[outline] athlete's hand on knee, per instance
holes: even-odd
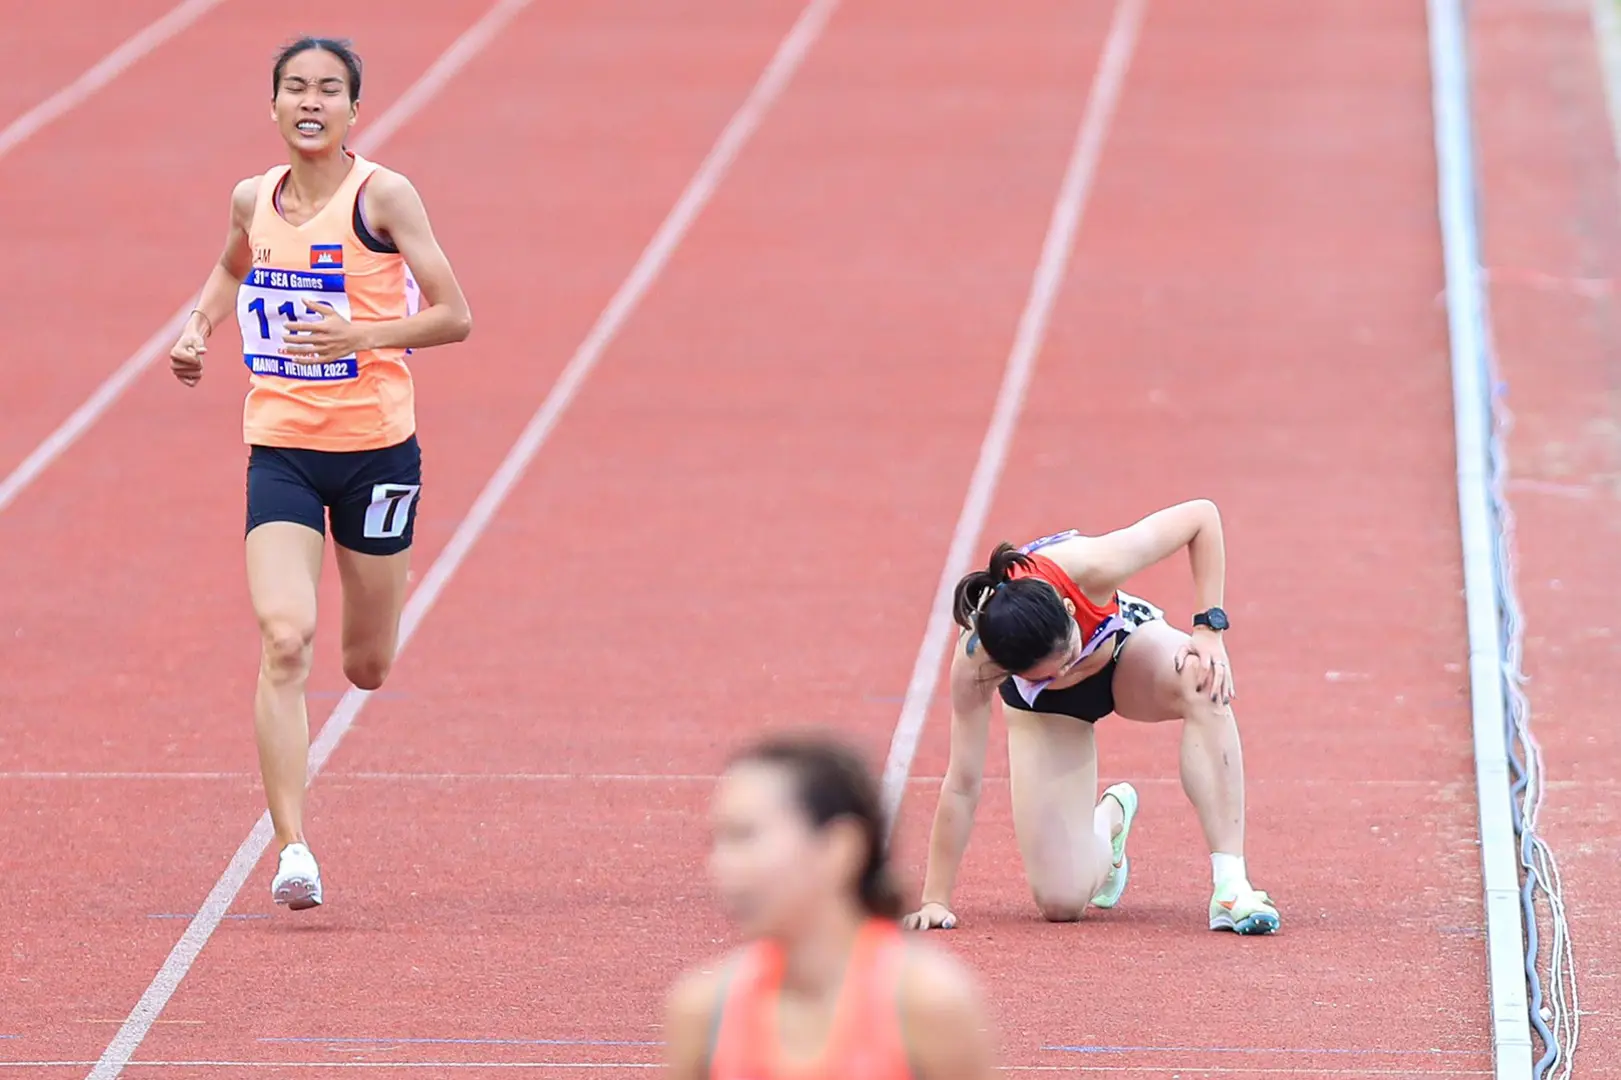
[[[204,336],[195,329],[188,328],[181,335],[170,354],[172,373],[186,386],[195,386],[201,378],[203,357],[207,350]]]
[[[935,902],[930,902],[922,905],[919,910],[905,916],[902,921],[903,927],[908,930],[953,929],[957,926],[956,916],[942,904]]]
[[[305,303],[308,314],[295,322],[289,322],[286,327],[286,344],[283,350],[287,355],[302,357],[319,362],[333,361],[353,354],[365,347],[363,331],[341,315],[329,304],[317,301]]]
[[[1196,690],[1218,704],[1227,706],[1236,696],[1230,663],[1224,644],[1218,635],[1196,629],[1176,654],[1175,669],[1179,674],[1183,672],[1189,660],[1196,660],[1199,664]]]

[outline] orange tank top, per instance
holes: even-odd
[[[249,231],[253,266],[238,292],[237,316],[251,382],[244,406],[244,437],[249,444],[331,451],[370,450],[399,444],[415,432],[414,387],[403,349],[367,350],[322,363],[281,354],[288,322],[312,318],[306,304],[322,301],[353,323],[399,319],[416,312],[419,295],[401,254],[373,250],[357,235],[358,201],[377,165],[351,153],[354,165],[326,205],[304,225],[294,226],[279,213],[279,193],[290,169],[284,165],[271,169],[261,178]]]
[[[743,953],[733,970],[723,998],[710,1059],[708,1080],[914,1080],[901,1027],[899,988],[905,943],[900,930],[892,923],[874,919],[866,923],[856,939],[827,1040],[814,1062],[792,1062],[783,1060],[777,1028],[778,1000],[784,961],[781,949],[770,943],[756,943]]]

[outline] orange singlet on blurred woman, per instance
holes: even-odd
[[[669,1075],[675,1080],[990,1080],[993,1074],[991,1043],[976,984],[957,961],[897,926],[902,904],[889,876],[878,788],[859,756],[838,744],[813,737],[764,741],[735,757],[720,783],[715,802],[711,874],[731,918],[751,940],[745,947],[680,978],[669,998],[666,1028]]]

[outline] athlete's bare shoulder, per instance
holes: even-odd
[[[1072,529],[1039,540],[1031,545],[1032,553],[1041,555],[1052,561],[1073,580],[1087,569],[1091,553],[1096,542],[1094,538]]]
[[[667,998],[667,1006],[673,1011],[689,1017],[695,1013],[705,1018],[712,1018],[726,984],[751,951],[751,946],[743,945],[707,960],[682,972],[672,985]]]
[[[908,935],[908,946],[902,970],[900,994],[905,1030],[916,1034],[909,1048],[918,1061],[920,1074],[930,1080],[988,1080],[993,1075],[994,1055],[991,1038],[986,1030],[988,1018],[977,980],[962,962],[945,949]]]
[[[260,174],[240,180],[233,188],[231,201],[233,221],[245,229],[251,221],[261,184],[266,174]]]
[[[994,696],[996,685],[1006,674],[988,655],[973,631],[960,629],[950,668],[950,688],[954,699],[961,704],[983,700],[987,702]]]
[[[717,1007],[722,978],[721,965],[712,963],[701,967],[689,968],[678,976],[667,994],[666,1007],[671,1018],[686,1024],[704,1025],[712,1018]]]
[[[367,191],[373,190],[379,185],[388,190],[398,190],[412,187],[411,182],[405,174],[395,169],[371,160],[372,172],[367,181]]]
[[[412,204],[421,205],[420,195],[414,185],[405,174],[385,166],[375,165],[374,171],[367,180],[365,189],[368,210],[385,213],[396,212]]]
[[[417,188],[404,174],[380,165],[366,181],[365,193],[367,217],[379,234],[401,246],[401,251],[411,258],[413,253],[406,248],[414,248],[417,256],[421,257],[425,238],[432,238],[426,208]]]
[[[975,978],[963,962],[945,948],[912,935],[906,935],[906,947],[902,970],[902,996],[909,1012],[936,1015],[959,1013],[978,1020],[979,992]]]
[[[666,997],[664,1025],[666,1060],[672,1080],[702,1080],[710,1051],[709,1039],[720,1008],[728,977],[744,952],[740,949],[683,972],[674,982]]]

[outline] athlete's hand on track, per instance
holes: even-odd
[[[1236,696],[1230,662],[1223,642],[1219,633],[1198,626],[1191,634],[1176,656],[1175,669],[1180,674],[1190,658],[1196,658],[1200,665],[1201,674],[1197,686],[1199,692],[1208,694],[1213,702],[1223,705],[1229,704]]]
[[[195,386],[200,380],[202,373],[203,357],[207,350],[204,336],[194,329],[188,327],[181,335],[170,354],[172,373],[185,385],[189,387]]]
[[[905,916],[902,921],[903,928],[908,930],[953,929],[957,926],[956,916],[943,905],[935,902],[924,903],[919,910]]]
[[[304,303],[308,313],[295,322],[289,321],[286,325],[286,344],[282,351],[287,355],[320,362],[332,361],[351,355],[364,348],[363,332],[340,314],[328,303],[314,301]]]

